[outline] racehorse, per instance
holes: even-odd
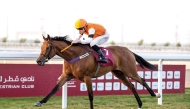
[[[143,68],[147,68],[151,70],[157,70],[157,67],[156,67],[148,62],[140,56],[134,53],[127,48],[126,47],[118,46],[112,46],[104,47],[103,49],[108,51],[109,55],[112,55],[112,64],[107,65],[107,66],[98,62],[95,56],[96,55],[95,51],[92,50],[88,44],[87,45],[79,44],[71,44],[72,39],[69,36],[51,37],[48,34],[46,39],[42,34],[44,41],[41,47],[41,52],[37,60],[36,61],[39,66],[44,66],[45,62],[46,62],[56,55],[57,55],[64,59],[63,71],[58,82],[49,94],[44,98],[40,101],[35,104],[36,106],[40,106],[48,101],[52,95],[56,93],[66,82],[74,78],[78,79],[84,82],[85,82],[87,89],[90,105],[90,109],[94,109],[93,102],[93,96],[92,82],[91,78],[96,78],[106,74],[110,72],[115,76],[126,86],[131,90],[135,97],[138,103],[138,108],[141,109],[142,107],[142,102],[134,86],[130,81],[129,78],[130,78],[136,81],[145,87],[152,97],[160,97],[160,94],[156,93],[154,93],[152,89],[146,83],[144,78],[142,78],[138,75],[136,65],[136,61]],[[108,61],[111,62],[111,60]]]

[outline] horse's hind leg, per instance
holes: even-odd
[[[144,78],[141,78],[137,73],[134,77],[134,74],[131,78],[136,81],[138,82],[146,88],[150,94],[150,95],[155,97],[160,98],[160,94],[158,92],[157,94],[153,92],[153,91],[147,84]]]
[[[56,85],[48,95],[40,101],[35,104],[35,106],[40,106],[44,103],[45,103],[49,100],[51,96],[57,92],[61,86],[63,86],[66,82],[70,80],[72,78],[67,78],[64,76],[62,74],[57,84]]]
[[[155,97],[160,98],[160,94],[158,93],[154,93],[152,89],[148,86],[144,78],[141,78],[142,82],[142,84],[145,88],[146,86],[146,88],[151,95],[152,96],[157,96]]]
[[[124,74],[123,72],[117,70],[113,70],[115,71],[112,71],[112,74],[116,76],[118,78],[119,78],[121,82],[129,88],[133,93],[138,103],[139,108],[137,109],[141,109],[142,105],[142,102],[137,92],[136,91],[135,87],[134,86],[128,79]]]

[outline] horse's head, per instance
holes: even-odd
[[[36,61],[39,66],[43,66],[45,63],[46,62],[50,59],[56,55],[56,53],[53,46],[53,42],[52,39],[51,39],[49,34],[48,34],[46,39],[42,34],[44,41],[41,47],[41,52],[37,60]]]

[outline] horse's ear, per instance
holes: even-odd
[[[46,39],[42,33],[42,36],[45,41]]]
[[[49,34],[47,34],[47,39],[50,40],[51,39]]]

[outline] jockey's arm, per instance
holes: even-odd
[[[93,38],[94,37],[95,29],[94,28],[90,28],[88,32],[89,33],[88,37]]]
[[[83,35],[84,34],[80,34],[78,38],[75,40],[79,40]]]
[[[94,28],[90,28],[88,31],[89,35],[88,33],[88,37],[81,37],[80,40],[82,44],[88,44],[92,41],[94,36],[95,30]]]

